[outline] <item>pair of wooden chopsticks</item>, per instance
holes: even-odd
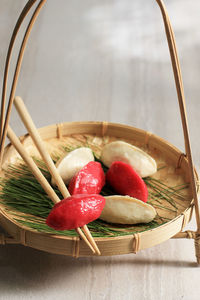
[[[51,157],[46,149],[37,129],[34,124],[32,119],[25,106],[24,103],[20,97],[16,97],[14,100],[14,103],[17,110],[35,145],[47,166],[48,170],[55,181],[58,187],[64,198],[71,196],[61,177],[57,170],[57,169]],[[60,200],[56,194],[51,186],[41,172],[20,141],[13,131],[9,125],[8,128],[7,135],[13,145],[29,167],[33,174],[41,185],[47,194],[50,198],[56,205]],[[75,229],[80,236],[86,243],[94,253],[100,255],[100,252],[87,226],[85,224],[82,228],[84,232],[84,234],[80,228]]]

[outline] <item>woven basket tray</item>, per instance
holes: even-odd
[[[67,145],[74,146],[87,144],[98,154],[104,145],[114,140],[123,140],[138,146],[146,151],[155,158],[159,167],[166,166],[156,173],[156,177],[160,179],[168,185],[173,186],[190,182],[187,171],[188,167],[188,161],[179,150],[161,138],[147,132],[131,127],[125,125],[101,122],[76,122],[72,123],[67,123],[45,127],[39,130],[41,136],[45,141],[50,153],[57,152],[61,145]],[[131,253],[156,245],[172,237],[183,229],[190,219],[192,214],[193,202],[191,187],[184,190],[185,201],[180,200],[177,203],[178,210],[176,216],[171,212],[164,211],[166,217],[173,220],[152,230],[141,232],[138,227],[138,233],[120,237],[96,238],[96,240],[102,255],[111,255]],[[78,238],[68,237],[46,234],[42,234],[25,227],[15,221],[16,216],[12,215],[12,211],[8,211],[2,204],[1,207],[2,214],[1,223],[8,233],[16,238],[22,244],[42,250],[59,254],[77,256],[86,256],[91,255],[90,249]],[[12,161],[12,165],[17,160],[18,154],[11,144],[6,149],[3,164],[5,170]],[[31,155],[38,155],[30,137],[25,136],[21,138],[24,145]]]
[[[156,211],[171,220],[154,228],[144,232],[140,226],[136,226],[132,234],[114,237],[94,238],[102,255],[114,255],[131,253],[135,253],[140,250],[150,247],[163,242],[172,237],[176,237],[191,238],[195,239],[197,262],[200,263],[200,222],[196,183],[198,179],[193,166],[187,123],[183,86],[179,62],[173,33],[167,12],[163,3],[161,0],[156,0],[161,10],[164,22],[172,63],[175,79],[183,129],[185,142],[186,152],[185,154],[166,141],[157,136],[148,132],[125,125],[103,122],[75,122],[48,126],[38,130],[50,153],[54,153],[61,145],[89,145],[96,153],[100,153],[103,146],[113,140],[122,140],[132,144],[141,148],[152,156],[156,161],[159,167],[166,166],[156,173],[155,177],[163,181],[162,182],[171,187],[181,184],[188,184],[188,188],[183,191],[184,201],[180,199],[176,199],[177,210],[176,214],[169,211],[163,212],[159,207]],[[0,224],[10,236],[1,235],[1,243],[18,243],[38,249],[53,253],[65,255],[70,255],[75,257],[92,255],[91,251],[84,242],[78,237],[63,236],[46,233],[42,233],[24,226],[19,222],[16,221],[15,212],[1,204]],[[40,1],[34,12],[25,34],[20,51],[17,63],[10,95],[6,117],[4,119],[4,111],[6,99],[6,90],[9,62],[12,50],[17,33],[23,21],[31,8],[38,0],[29,0],[18,20],[10,42],[4,76],[1,116],[1,150],[0,148],[2,170],[0,175],[3,177],[10,163],[17,164],[19,155],[11,144],[4,149],[5,137],[6,137],[11,109],[14,100],[15,92],[21,64],[25,48],[31,29],[40,10],[43,6],[46,0]],[[183,228],[191,219],[193,207],[195,207],[197,226],[197,232],[182,232]],[[31,155],[39,155],[28,134],[27,135],[20,138],[24,146]]]

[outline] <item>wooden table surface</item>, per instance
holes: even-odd
[[[34,28],[25,55],[16,95],[22,96],[38,127],[65,121],[94,120],[104,120],[123,123],[150,131],[166,139],[184,151],[184,144],[174,81],[161,16],[155,0],[106,0],[102,1],[92,0],[57,1],[47,0],[45,7],[41,13]],[[169,240],[164,243],[138,253],[125,256],[81,258],[77,259],[49,254],[19,245],[0,246],[0,299],[37,299],[138,300],[195,300],[200,299],[200,270],[196,265],[193,240]],[[194,161],[198,171],[200,163],[199,137],[200,85],[200,2],[196,0],[165,0],[176,36],[183,75]],[[10,36],[16,20],[26,0],[0,0],[0,64],[1,84],[6,53]],[[11,123],[19,135],[26,132],[14,110],[13,109]],[[187,228],[195,229],[195,219]],[[10,70],[14,70],[14,59]]]

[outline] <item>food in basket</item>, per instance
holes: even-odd
[[[136,172],[142,177],[146,177],[154,174],[157,170],[157,165],[154,159],[149,155],[137,147],[134,146],[128,143],[121,141],[114,141],[104,146],[102,150],[101,157],[101,161],[108,167],[110,167],[113,162],[116,161],[121,161],[131,165]]]
[[[147,186],[141,177],[133,168],[131,164],[133,160],[140,160],[134,164],[140,167],[140,171],[146,174],[150,171],[150,166],[154,166],[154,171],[158,168],[152,163],[153,159],[148,155],[138,148],[124,142],[113,142],[104,147],[102,152],[101,159],[105,165],[105,158],[109,157],[108,152],[115,155],[111,156],[111,160],[119,157],[120,161],[113,161],[109,169],[105,175],[100,162],[93,161],[94,159],[91,149],[84,147],[76,149],[71,152],[59,160],[57,164],[58,170],[64,179],[65,183],[69,183],[68,187],[69,191],[72,196],[65,199],[53,207],[46,221],[47,225],[57,230],[68,230],[80,227],[100,217],[103,220],[112,223],[129,224],[146,223],[150,222],[155,218],[156,212],[152,206],[143,202],[147,202],[148,194]],[[105,184],[105,177],[107,182],[119,195],[110,196],[106,197],[106,201],[102,196],[98,195]],[[121,157],[114,154],[122,153]],[[147,163],[147,169],[145,169],[144,163]],[[74,175],[69,182],[72,172]],[[92,160],[85,162],[88,158]],[[128,163],[122,161],[127,159]],[[118,151],[113,150],[114,146]]]
[[[110,223],[129,224],[148,223],[152,221],[155,217],[156,215],[156,211],[153,206],[152,206],[137,199],[127,196],[123,196],[115,195],[113,196],[109,196],[105,197],[106,199],[106,203],[101,214],[100,219]]]
[[[46,220],[46,224],[51,227],[57,230],[69,230],[74,229],[78,227],[81,227],[97,219],[100,215],[105,204],[105,198],[100,195],[89,194],[91,195],[86,194],[82,195],[78,194],[67,198],[54,205],[48,216]]]
[[[78,194],[98,194],[102,191],[101,190],[105,183],[105,175],[100,163],[98,162],[91,161],[82,168],[71,180],[68,188],[71,195]]]
[[[147,203],[148,195],[148,190],[146,185],[142,178],[140,177],[132,167],[132,166],[126,163],[120,161],[116,161],[111,164],[111,165],[107,173],[106,174],[106,180],[117,193],[118,194],[123,195],[127,195],[142,201]]]
[[[88,162],[93,161],[94,161],[94,157],[91,149],[86,147],[80,147],[66,154],[62,157],[60,158],[56,164],[57,169],[63,180],[66,184],[68,184],[74,175],[85,166]],[[55,185],[55,183],[53,179],[52,180],[52,184]]]

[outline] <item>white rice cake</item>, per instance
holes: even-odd
[[[94,157],[91,149],[87,147],[80,147],[64,155],[64,156],[60,158],[56,164],[57,169],[65,184],[68,184],[73,177],[78,172],[88,163],[91,161],[94,161]],[[52,184],[55,185],[55,183],[53,179],[52,180]]]
[[[115,196],[109,196],[105,197],[106,201],[106,203],[100,217],[103,220],[110,223],[129,224],[148,223],[152,221],[155,217],[156,215],[156,211],[153,206],[135,198],[134,198],[127,196],[113,195]]]
[[[122,141],[114,141],[104,146],[102,150],[101,157],[101,161],[108,167],[110,167],[113,162],[116,161],[121,161],[128,164],[132,166],[135,171],[142,177],[146,177],[152,175],[157,172],[157,165],[155,160],[149,155],[143,151],[141,149],[130,144]]]

